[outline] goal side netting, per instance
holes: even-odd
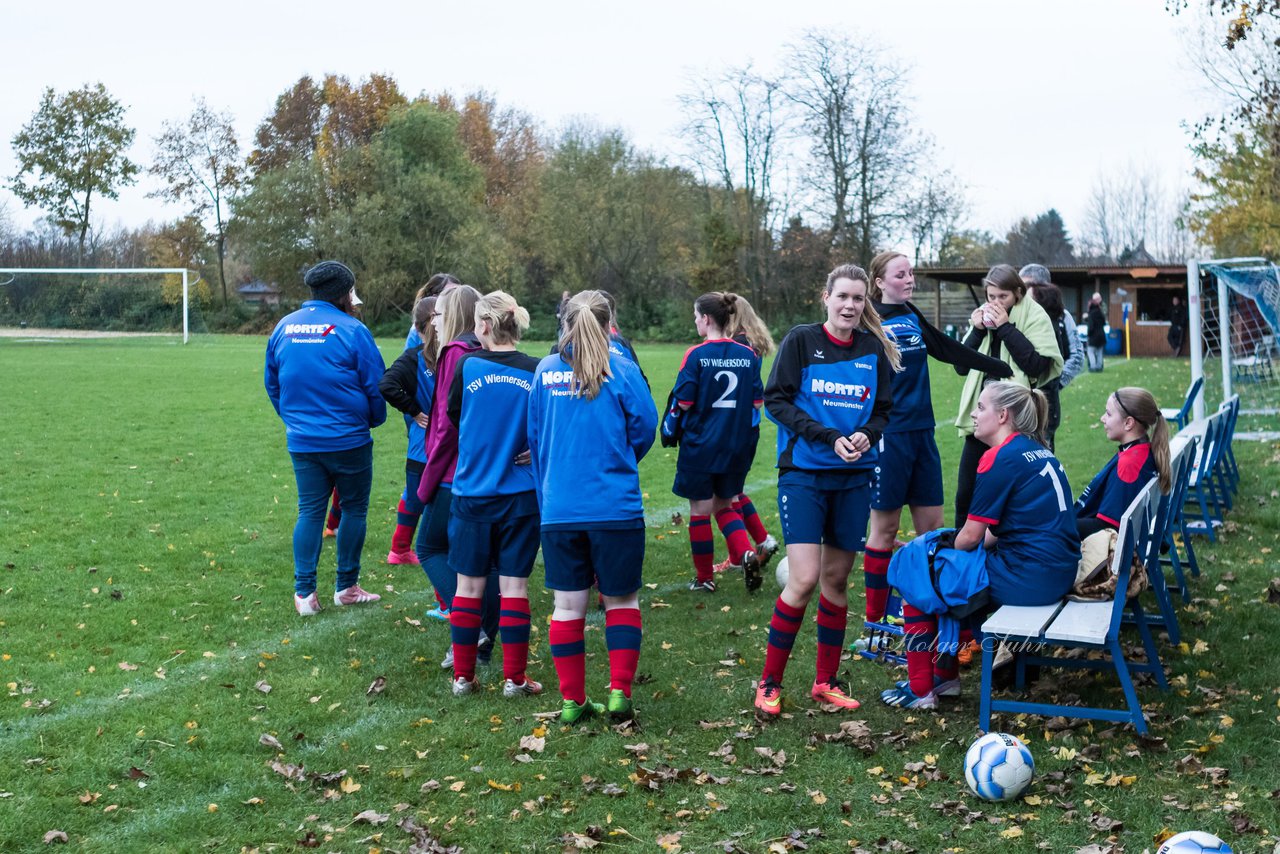
[[[0,335],[7,337],[92,337],[122,335],[180,335],[185,344],[193,332],[207,331],[200,308],[209,288],[195,273],[179,268],[14,268],[0,268]]]
[[[1236,434],[1253,435],[1257,438],[1280,437],[1280,363],[1276,332],[1280,327],[1280,273],[1275,264],[1259,259],[1246,259],[1242,261],[1201,262],[1198,269],[1208,275],[1203,278],[1204,289],[1200,301],[1201,334],[1205,401],[1209,412],[1236,393],[1241,398],[1241,412]]]

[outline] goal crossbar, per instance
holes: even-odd
[[[0,274],[15,274],[30,275],[34,274],[59,275],[142,274],[171,275],[182,275],[182,308],[183,344],[189,343],[189,301],[190,271],[185,268],[10,268],[0,267]]]

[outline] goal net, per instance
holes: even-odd
[[[153,334],[181,335],[185,344],[192,332],[205,331],[200,309],[200,287],[208,288],[192,273],[182,268],[0,268],[0,334],[9,337],[94,337]]]
[[[1238,393],[1242,402],[1237,434],[1280,437],[1280,363],[1276,332],[1280,327],[1280,272],[1274,264],[1260,259],[1246,259],[1242,261],[1203,262],[1198,266],[1205,274],[1205,291],[1200,300],[1203,351],[1204,399],[1211,411],[1219,403]]]

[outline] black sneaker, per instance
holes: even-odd
[[[700,591],[710,593],[714,593],[717,588],[715,581],[711,579],[700,581],[696,579],[690,582],[688,590],[693,591]]]
[[[756,553],[750,550],[744,553],[742,562],[745,585],[748,592],[754,592],[762,586],[763,578],[760,561]]]
[[[489,666],[494,648],[494,640],[486,635],[482,633],[481,639],[477,647],[477,664],[484,666]]]

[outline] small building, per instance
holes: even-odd
[[[236,291],[242,301],[249,305],[259,306],[263,305],[275,307],[280,303],[280,291],[273,285],[257,279],[237,286]]]
[[[1126,305],[1129,318],[1130,350],[1132,356],[1171,356],[1167,338],[1176,307],[1173,300],[1176,296],[1185,307],[1187,299],[1186,265],[1157,263],[1144,253],[1125,265],[1091,265],[1049,266],[1051,281],[1061,289],[1065,306],[1078,323],[1082,323],[1093,292],[1102,294],[1111,330],[1123,330]],[[921,266],[915,269],[918,284],[913,302],[941,329],[950,323],[963,331],[974,307],[985,299],[981,282],[989,268]]]

